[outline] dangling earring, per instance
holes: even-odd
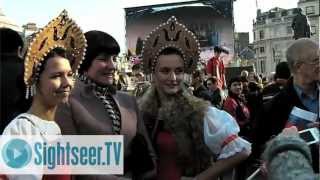
[[[27,86],[26,88],[26,92],[25,99],[29,99],[30,87],[31,86]]]
[[[31,85],[31,97],[33,97],[36,93],[36,87],[35,83]]]
[[[36,85],[34,84],[30,85],[32,86],[27,86],[26,89],[26,94],[25,98],[28,99],[31,97],[33,97],[36,93]]]

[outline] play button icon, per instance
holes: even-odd
[[[13,152],[13,159],[15,159],[19,158],[22,154],[19,150],[14,149]]]
[[[7,165],[8,166],[12,168],[21,168],[25,166],[30,162],[32,154],[32,151],[30,146],[25,140],[21,139],[13,139],[9,141],[3,146],[2,152],[2,156],[4,161]]]

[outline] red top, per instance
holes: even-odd
[[[71,175],[44,175],[42,179],[43,180],[71,180]]]
[[[207,66],[207,74],[211,74],[212,76],[216,76],[218,80],[218,86],[220,89],[224,88],[222,89],[226,88],[225,85],[225,70],[224,65],[222,60],[216,57],[213,57],[208,61]]]
[[[177,145],[175,140],[172,134],[168,132],[164,131],[162,131],[158,133],[156,141],[156,145],[158,150],[159,160],[158,165],[158,169],[157,180],[180,180],[181,178],[181,171],[177,164],[176,160],[177,156]]]
[[[245,119],[239,119],[241,118],[237,116],[237,112],[238,104],[235,99],[229,96],[228,96],[224,103],[223,108],[226,111],[235,118],[239,126],[242,127],[248,123],[249,121],[250,114],[249,110],[245,104],[241,102],[240,103],[240,107],[242,110],[245,117]]]

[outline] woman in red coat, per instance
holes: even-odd
[[[237,122],[240,127],[240,135],[244,136],[248,136],[248,129],[250,114],[248,107],[246,106],[244,97],[242,93],[243,88],[240,77],[236,77],[231,79],[228,85],[228,96],[223,105],[223,109],[229,113],[235,118]]]

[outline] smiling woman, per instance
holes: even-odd
[[[57,135],[61,134],[60,128],[54,121],[55,112],[58,104],[62,102],[67,102],[68,97],[73,85],[73,74],[77,72],[78,67],[82,60],[85,54],[86,41],[84,35],[80,29],[68,16],[65,10],[60,15],[52,21],[45,27],[39,31],[29,46],[26,58],[25,57],[24,80],[26,87],[26,98],[33,97],[30,109],[25,113],[18,115],[5,129],[3,135],[41,135],[44,139],[46,135]],[[7,175],[9,179],[56,179],[69,179],[69,176],[44,176],[41,174],[42,170],[38,169],[41,172],[34,175]],[[72,28],[72,32],[67,30]]]
[[[48,108],[55,107],[58,103],[62,102],[66,102],[69,94],[73,85],[73,73],[70,64],[69,60],[65,56],[65,50],[61,48],[54,48],[48,55],[45,59],[43,65],[39,67],[39,72],[40,76],[39,76],[36,88],[36,92],[39,92],[34,95],[33,101],[41,101],[43,105],[47,106]]]
[[[197,62],[199,58],[199,44],[192,32],[187,29],[184,25],[179,23],[175,17],[171,17],[167,22],[160,25],[148,35],[143,48],[143,60],[144,70],[148,78],[152,80],[152,85],[139,100],[139,107],[142,113],[147,129],[155,147],[158,157],[158,163],[157,180],[178,180],[190,177],[200,180],[215,179],[226,170],[234,166],[246,158],[250,152],[250,144],[238,136],[239,128],[236,122],[230,115],[211,106],[207,102],[197,98],[191,94],[184,86],[185,74],[190,74],[195,70]],[[212,166],[212,159],[216,157],[216,163]]]
[[[184,74],[184,66],[182,56],[180,52],[173,48],[168,48],[163,51],[160,54],[157,66],[156,65],[155,76],[155,82],[157,86],[159,89],[163,89],[164,92],[168,94],[174,94],[178,92],[180,88],[180,85],[183,80]]]
[[[136,179],[142,179],[153,176],[155,169],[155,158],[151,144],[146,133],[144,125],[137,107],[135,98],[125,92],[117,91],[114,84],[115,70],[116,66],[114,60],[120,51],[120,47],[118,43],[112,36],[105,32],[94,30],[85,33],[88,46],[84,62],[80,68],[80,76],[76,81],[74,90],[72,92],[68,102],[60,105],[58,107],[55,119],[60,126],[63,134],[78,135],[123,135],[124,141],[124,170],[123,174],[118,176],[110,175],[89,175],[85,176],[77,175],[73,176],[73,179],[80,180],[91,180],[95,179],[116,180],[125,178]]]

